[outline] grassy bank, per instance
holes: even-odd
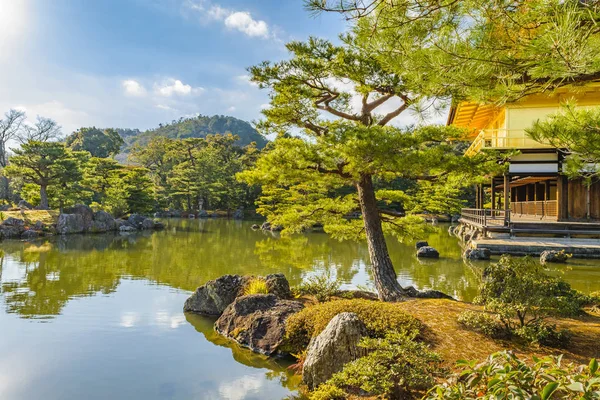
[[[4,220],[12,217],[13,218],[21,219],[25,221],[27,225],[32,225],[39,221],[40,221],[46,225],[56,224],[59,214],[60,214],[58,210],[25,210],[21,211],[4,211],[0,213],[2,220]]]

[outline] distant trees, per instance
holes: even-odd
[[[115,156],[119,151],[124,142],[122,138],[115,129],[107,129],[101,130],[92,126],[91,128],[81,128],[66,138],[65,142],[67,146],[76,151],[87,151],[94,157],[105,158]]]
[[[66,188],[73,182],[78,180],[81,176],[80,167],[81,155],[73,152],[65,147],[63,143],[53,142],[30,141],[21,145],[21,148],[13,150],[15,154],[10,159],[10,165],[5,168],[5,172],[8,177],[17,177],[22,179],[27,184],[31,184],[39,186],[39,204],[42,209],[49,209],[48,189],[51,188],[59,190]]]
[[[231,210],[240,206],[251,206],[256,196],[255,189],[243,183],[237,182],[234,175],[253,165],[258,153],[254,143],[244,148],[235,145],[239,138],[233,135],[209,135],[205,138],[193,138],[176,140],[157,137],[151,140],[147,146],[135,146],[131,153],[131,160],[149,169],[152,173],[156,187],[158,200],[162,207],[169,207],[193,211],[211,207]]]

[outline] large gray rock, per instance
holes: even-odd
[[[132,226],[137,229],[142,229],[142,225],[145,219],[147,218],[142,215],[136,214],[131,214],[127,220],[128,223]]]
[[[72,214],[81,215],[83,223],[83,231],[89,231],[92,227],[94,218],[94,214],[93,210],[89,207],[82,204],[78,204],[74,206],[64,210],[64,214]]]
[[[224,275],[217,279],[209,281],[204,285],[199,287],[191,297],[187,299],[184,305],[184,312],[190,312],[212,316],[220,316],[226,308],[240,295],[245,284],[248,278],[237,275]]]
[[[545,265],[548,263],[566,263],[571,256],[572,255],[568,254],[563,250],[559,251],[555,250],[546,250],[541,253],[540,258],[540,264]]]
[[[485,248],[480,248],[476,249],[467,249],[463,254],[463,258],[469,260],[490,260],[491,256],[491,252],[489,249]]]
[[[99,211],[94,214],[94,218],[90,232],[107,232],[117,230],[118,225],[115,219],[108,213],[104,211]]]
[[[154,221],[153,220],[149,218],[146,218],[142,221],[141,228],[145,230],[149,230],[154,229],[155,225]]]
[[[355,313],[341,313],[332,318],[324,330],[315,338],[310,343],[307,349],[307,353],[302,372],[302,377],[305,384],[312,390],[322,383],[328,380],[334,374],[342,370],[344,365],[366,355],[366,350],[358,345],[361,339],[367,335],[367,330],[364,324]]]
[[[40,234],[36,231],[32,229],[27,229],[21,234],[21,238],[26,240],[38,238]]]
[[[80,214],[63,214],[65,213],[59,215],[57,225],[57,234],[68,234],[81,233],[85,231],[85,224],[84,217]]]
[[[19,208],[22,210],[29,210],[33,209],[33,205],[24,200],[20,200],[17,206]]]
[[[277,353],[284,339],[285,333],[285,322],[289,316],[302,310],[303,306],[300,302],[280,299],[272,294],[257,294],[237,298],[234,302],[227,307],[215,324],[216,331],[221,334],[258,353],[270,356]]]
[[[11,238],[20,238],[25,230],[25,221],[17,218],[9,217],[0,224],[0,235],[4,238],[10,239]]]
[[[422,246],[424,247],[420,247],[417,251],[417,257],[422,258],[439,258],[439,252],[434,248],[430,246]]]
[[[284,299],[288,299],[292,297],[291,289],[290,288],[289,283],[283,274],[280,273],[276,274],[271,274],[266,276],[265,279],[268,292],[275,295],[280,298]]]

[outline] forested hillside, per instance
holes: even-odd
[[[232,117],[223,115],[205,116],[200,116],[188,118],[181,118],[166,124],[160,124],[158,128],[153,129],[142,132],[136,129],[119,129],[117,130],[125,142],[121,152],[117,158],[121,161],[126,161],[128,155],[132,147],[136,145],[146,146],[154,137],[163,137],[171,139],[204,138],[210,134],[225,134],[230,133],[239,136],[238,145],[243,146],[256,142],[258,148],[263,148],[267,142],[248,122]]]

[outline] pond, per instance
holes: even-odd
[[[37,242],[6,241],[0,244],[0,400],[57,399],[282,399],[294,394],[298,381],[288,372],[289,361],[267,359],[245,350],[215,334],[212,319],[183,314],[183,302],[198,285],[224,274],[267,274],[282,271],[294,286],[310,275],[327,271],[343,281],[345,288],[370,286],[367,249],[364,243],[338,242],[319,232],[282,239],[269,232],[252,231],[250,222],[222,220],[166,220],[167,230],[127,235],[81,235],[43,239]],[[423,262],[415,259],[414,243],[403,244],[390,240],[390,250],[401,284],[441,290],[463,300],[471,300],[476,293],[478,270],[486,265],[467,266],[461,261],[458,240],[448,235],[446,226],[439,226],[427,240],[443,255],[440,260]],[[552,268],[551,273],[561,275],[576,288],[585,292],[600,290],[600,261],[573,260],[568,266]]]

